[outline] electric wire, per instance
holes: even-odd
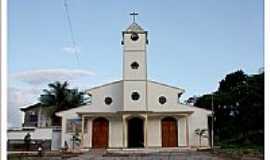
[[[64,6],[67,19],[69,31],[70,31],[70,36],[72,44],[72,48],[73,47],[76,58],[76,60],[79,67],[79,58],[77,45],[74,34],[72,23],[69,10],[67,0],[64,0]]]

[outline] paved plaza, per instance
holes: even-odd
[[[231,156],[226,156],[219,154],[213,154],[209,151],[182,150],[161,150],[163,151],[157,150],[138,150],[131,151],[129,150],[92,150],[84,153],[70,154],[70,153],[58,155],[48,154],[47,152],[46,156],[41,157],[37,157],[36,153],[32,153],[32,156],[14,156],[7,158],[10,160],[233,160],[231,159],[238,160],[260,160],[264,158],[262,157],[250,157],[244,156],[237,158],[231,158]]]
[[[117,153],[93,152],[88,152],[81,155],[77,157],[70,158],[67,160],[128,160],[177,160],[222,160],[227,158],[218,157],[208,152],[187,151],[182,151],[184,152],[166,152],[146,153]]]

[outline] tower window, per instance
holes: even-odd
[[[161,104],[165,104],[167,100],[166,101],[166,97],[162,96],[160,96],[159,99],[159,103]]]
[[[131,65],[131,68],[134,69],[138,69],[139,65],[137,62],[133,62]]]
[[[131,39],[134,41],[138,40],[139,38],[138,34],[134,32],[134,33],[131,34]]]
[[[139,99],[140,97],[139,93],[137,92],[133,92],[131,95],[132,100],[136,100],[135,101]]]
[[[112,98],[110,97],[106,97],[104,101],[106,103],[104,104],[110,105],[112,102]]]

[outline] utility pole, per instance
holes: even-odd
[[[211,146],[213,151],[214,149],[214,102],[213,97],[214,93],[212,93],[211,100],[212,114],[212,120],[211,124],[212,122],[211,129]]]

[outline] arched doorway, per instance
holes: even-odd
[[[162,119],[162,147],[177,147],[178,145],[178,138],[177,123],[176,119],[171,117],[167,117],[167,118]]]
[[[93,119],[92,136],[92,147],[95,148],[104,148],[108,147],[108,143],[109,127],[108,129],[109,124],[108,120],[104,118],[98,118],[94,120]]]
[[[128,147],[131,148],[135,148],[144,147],[144,121],[142,119],[135,117],[136,118],[129,119],[128,122]]]

